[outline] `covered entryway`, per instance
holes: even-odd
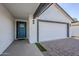
[[[0,38],[1,40],[0,40],[0,56],[11,45],[12,42],[14,42],[15,40],[17,40],[17,37],[18,39],[25,39],[25,38],[28,39],[29,43],[32,43],[30,42],[31,41],[29,37],[31,32],[30,31],[32,30],[30,29],[32,25],[31,23],[33,18],[31,18],[31,15],[33,17],[33,14],[35,13],[40,4],[40,3],[29,3],[28,5],[27,3],[19,3],[19,4],[15,3],[12,4],[12,3],[5,3],[5,4],[0,4],[0,26],[1,28],[0,28],[0,31],[1,33],[0,33]],[[23,47],[24,45],[20,43],[20,44],[16,43],[21,46],[20,47]],[[14,48],[13,51],[16,51],[14,49],[17,49],[18,50],[17,48],[14,48],[14,46],[12,46]],[[26,47],[26,43],[24,48],[26,49],[27,47]],[[22,40],[18,40],[18,41],[22,42]],[[19,55],[23,51],[20,51]],[[27,40],[25,40],[28,45]],[[17,22],[17,21],[20,21],[20,22]],[[16,25],[17,25],[17,28],[16,28]],[[33,37],[32,40],[33,40]],[[17,45],[14,45],[17,46]],[[17,22],[17,24],[16,23]],[[25,22],[27,22],[25,23]],[[16,31],[16,30],[18,30]],[[31,18],[31,19],[30,18]],[[31,25],[30,25],[31,24]],[[20,49],[20,48],[19,48]],[[22,48],[23,49],[23,48]],[[28,49],[29,50],[29,49]]]
[[[38,30],[37,28],[38,33],[38,37],[37,37],[39,42],[44,41],[54,40],[59,39],[65,38],[69,37],[69,25],[67,23],[61,22],[50,21],[42,20],[38,20]]]

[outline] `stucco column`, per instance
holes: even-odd
[[[34,43],[37,42],[37,20],[32,18],[34,17],[31,15],[30,14],[28,20],[29,18],[29,41],[30,43]]]

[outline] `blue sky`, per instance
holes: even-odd
[[[79,22],[79,3],[59,3],[59,4],[69,15],[73,18],[77,18]]]

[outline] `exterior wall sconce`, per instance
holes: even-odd
[[[33,21],[32,19],[34,25],[35,21],[33,18]]]

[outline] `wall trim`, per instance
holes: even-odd
[[[39,42],[39,22],[45,22],[54,23],[65,24],[67,25],[67,37],[69,37],[69,23],[62,22],[54,21],[42,20],[38,19],[37,22],[37,42]]]

